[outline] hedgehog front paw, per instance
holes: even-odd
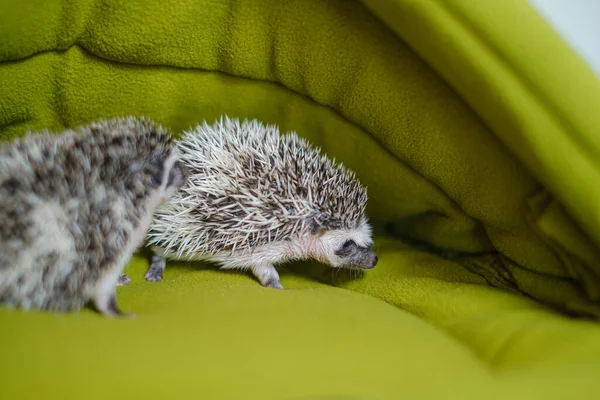
[[[256,278],[258,279],[262,286],[269,288],[284,289],[284,288],[280,282],[280,278],[276,269],[271,265],[262,265],[260,266],[252,267],[252,271]]]
[[[121,274],[118,279],[117,282],[117,286],[123,286],[129,284],[132,280],[130,277],[125,274]]]
[[[145,276],[146,281],[151,282],[157,282],[162,281],[164,272],[166,265],[166,260],[159,256],[152,256],[151,264]]]

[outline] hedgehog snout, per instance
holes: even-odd
[[[377,255],[374,250],[371,249],[373,248],[366,248],[362,249],[361,247],[361,256],[359,257],[360,261],[359,263],[361,268],[367,269],[371,269],[375,267],[378,263],[378,259]]]
[[[351,267],[363,269],[371,269],[375,267],[378,262],[378,258],[374,250],[369,246],[358,246],[353,240],[349,240],[338,250],[334,253],[342,260],[342,264]]]

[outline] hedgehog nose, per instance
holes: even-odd
[[[376,266],[378,262],[378,258],[377,255],[375,255],[372,263],[372,267],[375,267]]]

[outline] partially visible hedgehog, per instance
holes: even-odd
[[[56,311],[77,311],[91,300],[99,312],[108,316],[122,314],[117,304],[115,287],[120,274],[133,253],[143,241],[156,206],[169,199],[187,178],[187,170],[178,158],[169,133],[148,120],[130,117],[94,122],[87,126],[57,134],[45,131],[4,143],[0,147],[0,304],[11,307]]]
[[[187,184],[168,202],[158,208],[147,236],[147,244],[154,250],[151,266],[146,275],[148,281],[161,281],[166,263],[165,259],[213,261],[228,269],[250,269],[264,287],[284,289],[274,265],[286,261],[312,258],[337,267],[345,266],[367,269],[374,268],[378,258],[372,248],[371,228],[365,215],[367,192],[355,177],[354,173],[335,163],[293,132],[281,136],[275,126],[265,126],[255,120],[242,122],[225,117],[210,127],[206,122],[187,132],[176,142],[180,153],[190,172]]]

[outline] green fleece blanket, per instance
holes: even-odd
[[[130,114],[148,116],[177,132],[199,122],[223,116],[257,118],[306,137],[352,169],[369,189],[368,214],[376,228],[379,266],[359,277],[311,263],[296,264],[281,274],[286,291],[268,291],[245,275],[213,271],[204,266],[175,264],[167,269],[163,283],[151,284],[142,279],[148,259],[136,256],[127,271],[135,282],[118,290],[120,304],[139,315],[134,321],[105,320],[90,312],[62,316],[0,310],[3,363],[0,397],[171,398],[330,398],[359,399],[456,397],[463,398],[599,397],[600,329],[594,319],[600,316],[600,208],[599,163],[600,83],[524,1],[429,0],[305,0],[59,1],[7,0],[0,8],[0,138],[7,139],[36,129],[64,129],[97,119]],[[587,322],[569,319],[566,314],[593,318]],[[559,83],[569,76],[568,90]]]

